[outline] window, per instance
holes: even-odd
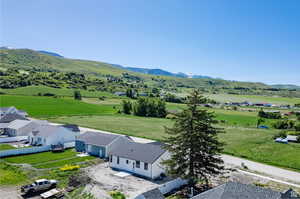
[[[129,164],[129,160],[126,160],[126,164]]]
[[[119,155],[117,158],[117,164],[119,164],[120,160]]]
[[[110,162],[112,162],[112,160],[113,156],[111,154],[110,156]]]
[[[140,161],[136,161],[136,168],[140,168]]]
[[[148,163],[144,163],[144,170],[148,170]]]

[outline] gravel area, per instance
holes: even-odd
[[[123,178],[113,175],[119,172],[109,168],[107,163],[102,163],[104,164],[99,164],[90,168],[88,172],[93,181],[94,182],[86,187],[86,191],[90,192],[97,198],[101,198],[106,199],[111,197],[107,193],[114,190],[117,190],[125,194],[127,198],[131,199],[135,197],[144,192],[157,187],[167,181],[152,181],[138,177],[130,175]]]

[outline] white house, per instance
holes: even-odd
[[[164,149],[163,149],[161,144],[153,143],[145,144],[133,142],[129,142],[121,145],[111,150],[109,154],[109,163],[110,167],[114,169],[121,170],[133,173],[137,175],[153,179],[159,178],[161,174],[165,173],[165,168],[162,164],[162,161],[166,160],[170,158],[170,154]]]
[[[20,136],[28,136],[33,130],[41,125],[44,125],[48,123],[47,121],[39,120],[30,120],[32,121],[26,120],[21,120],[17,119],[9,123],[9,125],[4,129],[5,134],[11,137]]]
[[[13,107],[1,107],[0,110],[0,118],[6,115],[7,114],[17,114],[22,116],[25,117],[28,115],[25,111],[16,109],[16,108],[12,106]]]
[[[66,128],[60,126],[56,126],[47,124],[48,125],[41,125],[30,133],[28,137],[28,140],[31,145],[55,145],[67,143],[71,142],[75,142],[75,139],[77,135],[77,133],[70,130]]]

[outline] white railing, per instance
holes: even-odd
[[[0,151],[0,158],[5,157],[18,155],[27,154],[42,152],[49,151],[51,150],[51,146],[47,145],[48,146],[33,147],[25,148],[21,148],[8,150]]]
[[[28,136],[17,136],[15,137],[0,137],[0,143],[1,143],[16,142],[24,140],[27,140],[28,138]]]
[[[162,194],[166,194],[170,192],[175,189],[179,188],[184,185],[188,183],[187,182],[186,180],[182,180],[181,178],[176,178],[178,179],[175,179],[171,181],[167,182],[164,184],[163,184],[159,187],[158,188],[161,192]]]

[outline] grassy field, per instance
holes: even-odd
[[[13,106],[19,109],[26,110],[31,117],[45,117],[71,115],[93,115],[110,114],[116,112],[112,106],[97,106],[99,105],[85,103],[81,101],[77,101],[71,98],[58,98],[48,97],[26,96],[0,95],[0,107]]]
[[[1,161],[0,164],[0,185],[18,185],[25,182],[27,180],[27,176],[26,175],[20,168],[16,166],[12,166],[5,163]]]
[[[254,102],[267,102],[277,104],[289,104],[293,105],[297,103],[300,103],[300,98],[296,98],[278,97],[263,96],[253,95],[242,95],[224,94],[209,94],[208,97],[215,100],[219,102],[223,102],[223,103],[228,101],[235,102],[249,101]]]
[[[53,88],[45,86],[29,86],[25,87],[21,87],[14,89],[0,89],[0,92],[4,92],[5,94],[14,95],[21,95],[32,96],[36,96],[40,93],[42,94],[49,93],[56,94],[54,95],[61,96],[71,97],[74,95],[74,91],[73,89],[61,88]],[[93,91],[79,90],[82,96],[85,97],[92,97],[96,98],[102,96],[111,97],[109,98],[117,97],[111,93],[107,92]]]
[[[0,151],[2,150],[6,150],[13,149],[16,148],[8,144],[0,144]]]
[[[78,153],[71,149],[65,151],[60,153],[46,152],[39,153],[26,155],[3,158],[3,160],[9,163],[22,164],[26,163],[31,165],[36,168],[52,168],[61,167],[67,164],[75,164],[80,162],[84,162],[96,158],[92,156],[82,157],[77,157],[76,154]]]
[[[235,127],[224,126],[226,133],[220,135],[220,139],[226,143],[225,149],[225,153],[276,166],[288,168],[300,171],[300,144],[280,144],[273,141],[273,135],[279,131],[273,130],[261,130],[253,128]],[[54,122],[67,123],[74,123],[79,125],[97,129],[109,131],[117,133],[152,139],[161,140],[165,135],[164,130],[164,126],[170,127],[173,123],[171,120],[154,118],[147,118],[131,116],[130,117],[119,115],[112,116],[107,115],[103,116],[96,116],[86,117],[82,116],[64,117],[53,119]]]

